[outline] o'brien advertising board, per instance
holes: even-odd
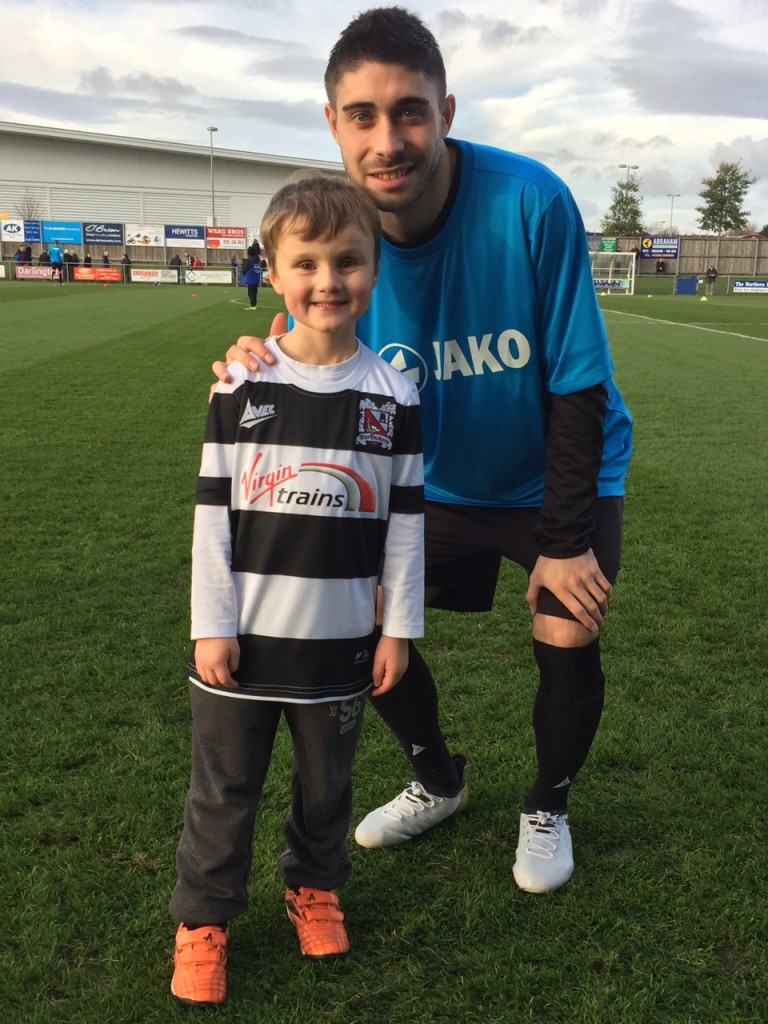
[[[123,227],[122,223],[83,222],[83,228],[84,244],[97,246],[106,245],[124,246]]]

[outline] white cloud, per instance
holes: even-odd
[[[638,164],[647,221],[669,219],[668,192],[682,193],[674,202],[680,228],[694,230],[700,183],[722,159],[738,160],[760,178],[746,204],[760,223],[768,222],[768,61],[768,31],[763,0],[645,0],[641,3],[592,5],[576,0],[474,0],[472,7],[446,6],[438,0],[414,0],[405,4],[421,15],[442,43],[451,88],[458,100],[455,134],[539,157],[571,184],[588,225],[598,227],[623,163]],[[36,0],[32,19],[28,0],[3,0],[4,57],[0,87],[0,119],[204,144],[210,119],[219,126],[219,146],[334,160],[339,156],[322,116],[322,74],[328,53],[342,27],[365,6],[355,0],[338,0],[333,8],[307,0],[127,0],[106,4]]]

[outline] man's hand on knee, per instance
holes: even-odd
[[[594,634],[599,632],[603,624],[612,588],[610,583],[601,570],[591,549],[583,554],[572,558],[556,559],[540,555],[530,577],[526,600],[533,616],[537,614],[539,593],[544,588],[548,590],[574,615],[577,622]]]

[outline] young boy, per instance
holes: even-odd
[[[275,364],[254,374],[233,366],[233,383],[218,385],[209,410],[197,496],[192,565],[192,772],[177,860],[178,879],[170,905],[178,925],[172,993],[185,1005],[216,1005],[225,999],[228,922],[245,911],[255,817],[279,719],[284,713],[293,744],[292,805],[284,827],[287,848],[278,861],[288,911],[305,957],[325,959],[346,955],[349,945],[335,890],[347,880],[351,869],[345,841],[351,818],[351,770],[367,692],[383,694],[396,684],[408,664],[408,640],[423,632],[423,473],[416,385],[355,340],[355,321],[367,310],[378,267],[380,228],[376,207],[363,191],[341,179],[314,176],[284,186],[271,200],[260,230],[273,284],[293,317],[294,328],[268,342]],[[384,593],[381,634],[374,627],[377,582]]]

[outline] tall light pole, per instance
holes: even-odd
[[[218,128],[214,126],[210,126],[206,129],[209,133],[210,145],[210,180],[211,202],[211,226],[216,226],[215,207],[214,175],[213,142],[213,133],[217,132]]]
[[[639,165],[631,165],[624,163],[622,163],[617,166],[622,169],[626,168],[627,174],[626,179],[626,183],[629,184],[630,174],[631,171],[639,169]]]
[[[673,216],[674,202],[674,198],[680,197],[680,193],[670,193],[665,195],[671,198],[670,213],[669,228],[671,232],[673,225]]]

